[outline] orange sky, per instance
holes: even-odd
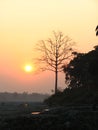
[[[39,40],[46,39],[50,36],[53,30],[57,31],[61,31],[66,35],[70,37],[77,43],[76,48],[79,50],[84,52],[92,49],[94,45],[98,44],[98,39],[95,35],[95,28],[98,23],[98,1],[96,0],[0,0],[0,46],[1,44],[0,51],[0,91],[20,92],[27,91],[31,93],[32,92],[41,92],[45,93],[47,92],[51,92],[51,89],[55,89],[53,88],[54,82],[54,75],[49,72],[45,72],[38,75],[39,74],[31,74],[24,72],[23,68],[25,64],[30,63],[32,63],[33,54],[32,51],[34,46]],[[60,74],[60,77],[59,86],[64,88],[64,74]]]

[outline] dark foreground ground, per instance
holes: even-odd
[[[1,108],[0,119],[0,130],[98,130],[98,109],[97,105],[96,108],[91,106],[77,106],[57,107],[49,109],[46,109],[45,106],[41,105],[39,110],[39,106],[37,103],[37,105],[35,108],[36,111],[41,110],[41,113],[39,114],[31,114],[31,112],[32,108],[34,112],[34,110],[33,107],[25,108],[17,107],[19,108],[16,108],[20,110],[16,111],[15,110],[14,108],[12,112],[12,110],[7,112],[7,110],[6,109],[6,114],[4,114],[2,109]],[[25,104],[25,107],[27,107],[27,104]],[[42,109],[43,107],[44,111]],[[9,108],[11,109],[10,106]],[[21,111],[20,109],[21,108]]]

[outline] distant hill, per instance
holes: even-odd
[[[47,98],[50,96],[48,94],[44,94],[36,93],[29,94],[25,92],[24,93],[20,93],[14,92],[15,93],[3,92],[1,93],[0,94],[0,102],[26,102],[24,101],[33,102],[42,102]]]

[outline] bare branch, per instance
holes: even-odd
[[[63,70],[62,67],[67,60],[70,60],[71,56],[72,58],[72,54],[73,50],[72,47],[74,44],[74,43],[71,38],[67,37],[69,36],[64,36],[62,32],[55,32],[54,30],[53,35],[55,37],[51,38],[48,38],[48,40],[44,40],[40,41],[38,45],[37,46],[37,50],[39,53],[37,54],[41,54],[39,56],[39,58],[37,58],[38,63],[39,61],[40,66],[42,65],[41,69],[43,70],[47,70],[55,72],[56,78],[55,84],[56,82],[56,84],[57,85],[57,76],[58,72],[61,72]],[[57,90],[57,86],[56,86],[56,88]],[[45,65],[47,66],[44,66]]]

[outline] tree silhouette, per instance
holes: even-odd
[[[37,63],[38,63],[42,66],[40,67],[42,70],[46,70],[53,71],[55,74],[55,94],[57,93],[58,87],[58,72],[59,72],[63,71],[63,67],[62,67],[68,60],[71,56],[72,52],[72,48],[71,48],[74,44],[75,43],[71,41],[73,40],[71,39],[67,36],[63,36],[65,35],[61,32],[53,32],[53,37],[48,39],[49,40],[44,40],[40,41],[37,45],[37,51],[39,51],[40,55],[39,59],[38,57],[37,59]]]
[[[95,30],[96,32],[96,36],[98,36],[98,24]]]
[[[67,87],[71,88],[86,87],[97,87],[98,85],[98,46],[93,47],[96,49],[94,50],[93,50],[87,53],[77,53],[77,56],[72,60],[70,62],[67,67],[66,65],[64,69],[65,71],[65,78],[67,81],[71,81],[69,82],[69,86]]]

